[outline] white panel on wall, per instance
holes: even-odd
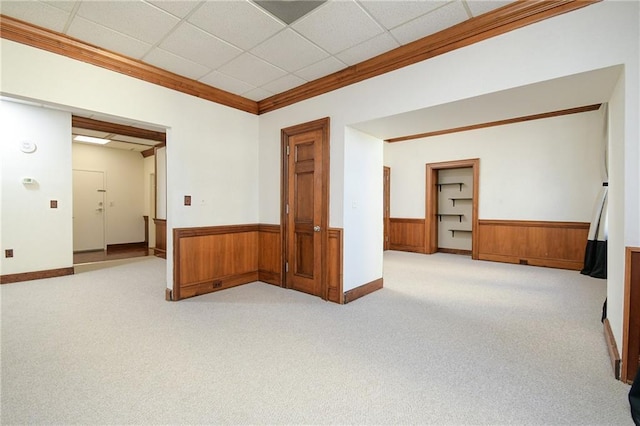
[[[162,147],[155,150],[155,159],[156,181],[156,219],[167,219],[167,183],[166,160],[166,147]]]
[[[0,274],[11,274],[71,267],[73,263],[72,230],[71,114],[46,108],[1,100],[0,105],[0,146],[1,194],[0,207],[2,211],[0,226],[0,245],[2,249],[0,260]],[[14,257],[4,258],[5,249],[13,249]],[[51,208],[52,200],[56,202],[57,208]]]

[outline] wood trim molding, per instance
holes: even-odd
[[[170,72],[123,55],[112,52],[56,32],[21,21],[4,15],[0,15],[0,37],[13,41],[65,56],[119,73],[184,93],[254,114],[258,114],[258,104],[254,101]]]
[[[601,0],[539,0],[537,1],[516,1],[495,10],[463,22],[457,25],[400,47],[327,76],[257,102],[260,115],[268,112],[392,71],[508,32],[540,21],[587,6]]]
[[[478,217],[479,193],[479,169],[480,161],[477,157],[473,159],[468,159],[426,164],[426,183],[425,210],[426,214],[425,231],[425,254],[432,254],[438,251],[438,239],[437,203],[438,195],[437,191],[438,173],[439,170],[459,168],[473,168],[472,211],[472,248],[471,252],[472,258],[477,260],[479,255],[479,221]]]
[[[623,311],[622,363],[620,379],[627,383],[632,383],[636,375],[639,362],[640,350],[639,346],[640,338],[640,257],[640,247],[626,247],[625,252],[624,300]]]
[[[383,277],[378,279],[370,282],[350,290],[344,293],[344,305],[360,298],[376,291],[383,288]]]
[[[228,225],[205,227],[183,228],[176,228],[173,230],[174,234],[174,241],[181,238],[201,236],[217,235],[250,232],[256,232],[260,230],[260,224],[243,224],[241,225]]]
[[[483,219],[478,221],[482,225],[507,226],[514,227],[524,227],[528,228],[535,227],[553,228],[572,229],[589,229],[590,225],[588,222],[573,222],[551,221],[539,221],[517,220],[491,220]]]
[[[172,290],[168,288],[166,288],[165,291],[165,300],[168,301],[173,301],[172,296]]]
[[[327,299],[332,302],[340,304],[344,304],[343,281],[343,232],[342,228],[329,228],[329,241],[328,254],[329,258],[328,265],[328,294]]]
[[[0,14],[0,37],[85,62],[171,89],[254,114],[262,114],[413,64],[508,32],[550,18],[593,4],[602,0],[538,0],[534,1],[517,1],[444,30],[400,47],[327,76],[257,102],[164,70],[134,59],[100,48],[70,37]]]
[[[0,284],[6,284],[40,279],[57,277],[70,275],[74,274],[74,267],[64,267],[66,268],[61,268],[29,272],[3,275],[0,275]]]
[[[604,318],[603,325],[605,339],[612,366],[613,372],[616,379],[620,380],[621,376],[621,361],[620,357],[615,340],[608,318]]]
[[[72,115],[72,127],[74,127],[127,136],[157,141],[159,142],[166,143],[166,133],[162,132],[139,128],[131,126],[108,122]]]
[[[594,104],[591,105],[543,113],[496,121],[483,123],[436,131],[386,139],[385,142],[393,143],[398,142],[424,138],[459,132],[461,132],[473,130],[522,122],[536,120],[592,111],[600,109],[601,104]]]

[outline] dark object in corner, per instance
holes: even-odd
[[[602,311],[601,322],[604,323],[604,321],[607,317],[607,300],[606,298],[603,304]]]
[[[630,405],[631,416],[636,426],[640,426],[640,370],[639,368],[629,393],[628,397]]]

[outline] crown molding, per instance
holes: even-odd
[[[254,114],[258,113],[257,102],[179,75],[170,72],[135,59],[100,48],[62,34],[40,27],[0,14],[0,37],[68,57],[171,89]]]
[[[521,0],[506,5],[498,9],[470,19],[459,24],[390,51],[337,72],[276,95],[269,97],[258,102],[260,114],[268,112],[392,71],[484,40],[562,14],[596,3],[602,0]]]
[[[108,122],[98,120],[74,115],[72,117],[72,127],[98,131],[108,133],[116,134],[161,142],[166,143],[166,133],[158,131],[144,129],[136,127]]]

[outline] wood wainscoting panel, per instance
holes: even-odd
[[[589,223],[579,222],[533,221],[502,220],[479,220],[479,260],[485,260],[524,264],[574,270],[582,270],[584,259],[584,253],[588,237]]]
[[[327,300],[340,304],[344,303],[343,296],[343,262],[342,264],[343,257],[342,253],[343,249],[343,236],[341,228],[329,228],[328,249],[328,289]]]
[[[154,252],[157,257],[166,258],[166,220],[154,218],[153,220],[155,225],[156,238],[156,242]]]
[[[616,379],[621,379],[621,359],[617,347],[613,333],[608,318],[605,318],[603,322],[603,327],[607,349],[609,354],[613,372]]]
[[[240,225],[174,229],[174,280],[173,299],[178,300],[223,289],[258,280],[259,225]]]
[[[259,230],[259,238],[258,245],[259,249],[258,256],[258,273],[260,281],[279,286],[282,286],[282,267],[283,263],[281,245],[281,229],[280,225],[276,225],[260,224],[258,228]]]
[[[621,380],[629,384],[633,383],[640,364],[640,247],[626,247],[625,262],[624,297],[623,321],[622,363]]]
[[[425,253],[425,219],[395,218],[389,218],[389,250],[407,251],[410,252]]]

